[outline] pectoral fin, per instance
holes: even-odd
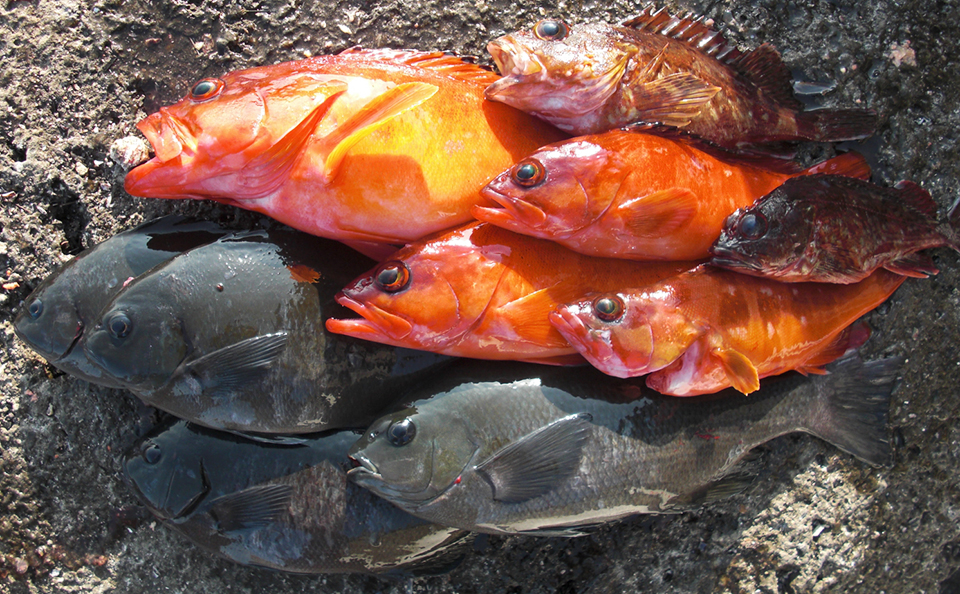
[[[557,487],[573,475],[579,468],[582,448],[590,434],[592,416],[586,413],[580,413],[561,418],[522,437],[499,450],[476,467],[477,473],[491,484],[494,500],[506,503],[517,503],[543,495]]]
[[[218,531],[223,533],[247,529],[261,528],[273,521],[288,507],[293,488],[288,485],[262,485],[253,487],[221,497],[212,502],[210,513],[217,522]]]
[[[635,235],[641,237],[652,236],[660,236],[675,231],[690,221],[697,212],[699,199],[690,189],[676,187],[624,201],[614,212],[616,216],[621,216],[625,226]]]
[[[329,148],[325,162],[325,176],[328,181],[336,176],[339,166],[347,152],[358,142],[385,123],[406,111],[415,107],[433,96],[440,89],[436,85],[419,82],[411,82],[398,85],[373,99],[323,140]]]
[[[199,382],[203,391],[218,391],[231,390],[258,379],[266,373],[285,348],[288,336],[285,331],[246,339],[203,356],[186,364],[184,370]]]
[[[752,361],[743,354],[732,349],[716,349],[712,353],[718,360],[733,388],[745,394],[751,393],[759,389],[759,379],[758,372]]]
[[[549,314],[558,304],[555,296],[551,295],[549,287],[534,292],[497,308],[496,314],[510,326],[524,342],[540,345],[546,348],[560,348],[569,347],[568,343],[549,321]]]
[[[635,121],[641,122],[654,122],[679,128],[688,125],[692,119],[698,115],[706,104],[719,92],[720,88],[709,84],[698,77],[687,72],[679,72],[643,84],[636,91],[637,97],[635,105],[648,105],[648,108],[637,111]]]

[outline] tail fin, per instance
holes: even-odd
[[[889,441],[887,423],[890,399],[903,357],[895,357],[864,363],[858,356],[854,355],[843,359],[828,367],[829,374],[815,378],[819,397],[819,410],[810,418],[815,418],[817,426],[806,428],[809,432],[827,441],[842,450],[874,466],[889,466],[892,460],[892,452]]]
[[[872,136],[877,127],[878,119],[876,112],[869,109],[821,109],[797,113],[797,119],[798,134],[802,137],[812,141],[827,142],[858,140]]]
[[[816,164],[803,171],[804,175],[823,174],[841,175],[860,179],[864,180],[868,180],[871,174],[871,169],[865,158],[857,152],[851,151]]]

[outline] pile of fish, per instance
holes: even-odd
[[[205,549],[235,561],[302,573],[346,571],[432,573],[452,568],[469,548],[471,532],[575,536],[592,526],[640,513],[674,513],[742,490],[753,478],[738,465],[754,446],[792,431],[810,432],[874,466],[889,463],[886,415],[900,359],[863,362],[853,353],[871,334],[859,318],[887,299],[907,278],[937,273],[926,247],[960,247],[960,207],[939,223],[935,201],[915,183],[876,187],[864,157],[848,152],[803,169],[792,160],[798,142],[857,140],[873,134],[877,115],[866,109],[801,110],[785,65],[769,44],[743,53],[701,20],[648,7],[624,24],[573,25],[550,19],[491,42],[488,49],[503,76],[444,53],[363,48],[199,80],[183,100],[139,122],[156,155],[127,174],[125,188],[136,197],[209,199],[263,213],[289,226],[246,231],[174,216],[151,221],[91,248],[39,284],[14,322],[18,336],[57,368],[89,382],[125,389],[176,418],[134,447],[122,462],[129,484],[152,513]]]

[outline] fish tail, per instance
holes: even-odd
[[[874,466],[889,466],[892,460],[892,452],[888,435],[888,413],[891,396],[903,357],[893,357],[864,363],[858,356],[854,355],[845,358],[828,367],[829,374],[813,379],[817,384],[818,406],[813,407],[813,413],[810,418],[815,420],[816,427],[807,427],[807,431]]]
[[[876,112],[869,109],[819,109],[798,113],[796,118],[798,131],[798,135],[809,140],[823,142],[833,142],[864,139],[874,134],[878,121]]]
[[[807,175],[822,174],[839,175],[861,179],[868,180],[871,174],[871,169],[865,158],[860,154],[854,151],[841,154],[822,162],[816,164],[803,171],[802,174]]]

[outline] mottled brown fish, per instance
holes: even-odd
[[[486,97],[527,111],[574,135],[595,133],[637,122],[655,122],[679,127],[731,150],[783,153],[783,142],[852,140],[871,136],[876,126],[876,113],[866,109],[825,109],[803,112],[801,103],[793,96],[790,72],[775,49],[768,43],[743,54],[700,17],[677,17],[648,5],[639,15],[619,25],[596,23],[571,26],[559,20],[541,20],[532,29],[509,34],[492,41],[487,47],[504,77],[487,88]]]
[[[756,276],[770,277],[785,282],[811,281],[848,284],[858,282],[880,267],[902,275],[921,278],[939,272],[930,257],[918,251],[928,248],[947,246],[960,251],[960,201],[954,204],[945,223],[938,222],[936,204],[925,190],[912,182],[902,181],[894,188],[886,188],[862,180],[836,175],[814,175],[790,180],[749,207],[740,209],[727,218],[721,235],[711,250],[713,265]]]

